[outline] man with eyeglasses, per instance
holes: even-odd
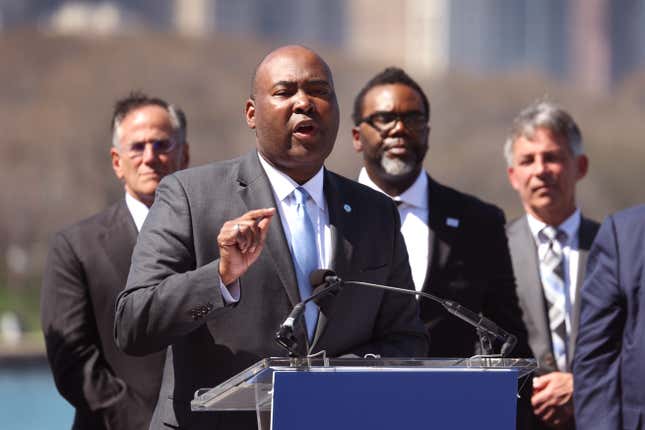
[[[185,115],[179,108],[159,99],[140,93],[133,93],[116,103],[112,119],[112,166],[116,176],[124,183],[125,196],[105,210],[58,233],[53,239],[44,275],[41,302],[41,317],[48,358],[58,390],[76,409],[73,429],[142,429],[148,426],[160,387],[165,354],[161,352],[142,357],[128,356],[118,350],[113,340],[113,324],[116,297],[125,286],[130,265],[130,258],[140,229],[154,200],[156,188],[163,177],[187,166],[189,159]]]
[[[512,356],[531,356],[516,294],[510,257],[504,229],[505,219],[503,212],[498,208],[438,183],[423,170],[423,161],[428,148],[430,105],[426,96],[418,84],[401,69],[390,67],[373,77],[359,92],[354,103],[352,136],[354,149],[363,155],[364,167],[359,174],[359,182],[390,196],[397,203],[402,223],[401,229],[407,248],[415,288],[459,303],[487,317],[518,338],[517,346],[512,352]],[[478,338],[474,329],[430,301],[421,300],[421,316],[430,335],[430,357],[470,357],[479,351]]]

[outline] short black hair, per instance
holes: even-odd
[[[421,97],[425,109],[426,119],[430,119],[430,105],[427,97],[422,89],[403,69],[396,67],[388,67],[369,80],[358,93],[354,101],[354,106],[352,115],[352,119],[356,126],[362,118],[362,114],[364,99],[367,92],[373,88],[378,86],[390,84],[402,84],[408,86],[417,92]]]
[[[187,133],[187,121],[186,116],[182,109],[175,105],[171,104],[160,98],[150,96],[139,90],[130,92],[126,97],[120,99],[115,103],[110,126],[114,136],[117,128],[126,116],[131,112],[142,107],[153,105],[161,107],[168,112],[173,128],[179,137],[182,144],[185,141]]]

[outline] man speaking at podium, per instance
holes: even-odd
[[[246,122],[256,135],[256,150],[240,158],[191,169],[167,178],[160,184],[155,201],[135,248],[126,290],[119,296],[115,326],[116,343],[127,353],[142,355],[168,348],[162,388],[150,428],[251,429],[256,427],[255,413],[220,413],[190,412],[190,401],[198,388],[215,386],[264,357],[286,355],[274,340],[274,333],[294,305],[310,295],[309,274],[317,268],[332,268],[342,279],[367,281],[410,289],[414,288],[396,209],[390,199],[325,169],[322,165],[333,148],[339,124],[339,112],[330,68],[315,52],[300,46],[286,46],[269,53],[255,70],[251,96],[245,105]],[[384,356],[425,356],[428,345],[413,296],[346,286],[322,312],[315,306],[308,307],[295,333],[306,354],[324,350],[331,356],[377,354]]]

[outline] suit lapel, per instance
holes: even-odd
[[[347,201],[343,195],[343,191],[333,176],[329,172],[325,171],[324,191],[328,206],[332,243],[333,254],[330,265],[333,270],[340,274],[348,272],[348,264],[351,259],[353,248],[349,239],[354,227],[351,222],[351,220],[348,216],[351,212],[351,203]]]
[[[136,242],[138,233],[124,198],[114,206],[107,220],[105,226],[105,234],[100,238],[107,257],[113,265],[115,274],[124,274],[127,276],[131,262],[131,257],[132,251]],[[125,287],[125,279],[114,284],[120,286],[119,290]]]
[[[246,206],[247,210],[272,207],[276,207],[273,190],[267,177],[259,162],[257,153],[252,151],[241,159],[238,175],[239,196]],[[290,250],[282,226],[278,210],[270,225],[265,247],[275,264],[275,269],[285,289],[292,306],[296,305],[300,300],[296,277]]]
[[[450,203],[445,198],[441,185],[436,182],[428,175],[428,181],[429,217],[428,221],[429,231],[428,265],[423,288],[424,291],[432,291],[432,281],[436,274],[440,272],[448,262],[457,229],[451,227],[447,229],[446,224],[448,216],[459,218],[459,209],[450,207]]]
[[[351,203],[345,200],[342,190],[334,176],[325,169],[324,184],[324,192],[327,204],[331,234],[331,238],[332,256],[330,264],[330,268],[336,272],[341,277],[348,272],[353,250],[349,236],[353,230],[351,224],[351,220],[348,216],[351,211]],[[316,329],[310,350],[313,351],[323,335],[330,317],[320,312]]]
[[[588,255],[597,230],[593,223],[582,216],[578,234],[579,240],[578,249],[579,249],[578,272],[575,289],[574,301],[571,319],[572,324],[568,350],[569,362],[572,359],[576,340],[579,323],[580,307],[580,290],[584,281],[585,274]]]
[[[508,237],[516,280],[518,298],[523,306],[524,318],[528,323],[529,335],[529,341],[538,361],[548,368],[554,368],[554,363],[548,315],[540,276],[539,261],[536,244],[529,227],[527,217],[523,216],[512,224],[508,230]]]

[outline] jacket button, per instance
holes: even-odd
[[[555,366],[555,360],[552,354],[550,353],[549,353],[545,355],[543,365],[548,368],[554,368]]]

